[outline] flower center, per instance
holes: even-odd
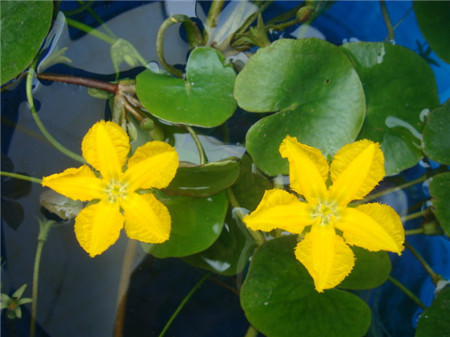
[[[335,221],[338,216],[338,209],[337,205],[333,202],[327,201],[319,201],[319,203],[315,206],[314,207],[311,213],[311,215],[313,219],[316,224],[324,225],[328,225]]]
[[[106,187],[104,192],[108,195],[107,196],[106,200],[112,203],[115,203],[120,201],[126,197],[128,193],[128,183],[113,179],[112,179]]]

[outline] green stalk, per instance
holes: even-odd
[[[420,234],[424,234],[424,229],[422,228],[416,228],[418,229],[405,230],[405,236],[412,235]]]
[[[206,21],[206,27],[208,27],[212,29],[216,27],[217,25],[218,18],[220,14],[225,3],[225,1],[223,0],[214,0],[211,5]]]
[[[203,165],[207,163],[207,160],[204,149],[195,131],[189,126],[185,126],[185,127],[193,139],[198,151],[200,159],[200,165]]]
[[[389,274],[388,279],[390,281],[403,292],[404,292],[406,296],[407,296],[412,300],[420,307],[424,310],[428,309],[427,308],[427,306],[416,296],[400,282],[391,276]]]
[[[389,16],[387,9],[385,0],[380,0],[380,5],[383,17],[384,20],[388,31],[388,34],[390,42],[393,43],[395,40],[394,31]]]
[[[67,24],[82,31],[102,40],[107,43],[111,44],[111,45],[115,43],[117,39],[113,38],[102,32],[78,21],[74,20],[70,18],[66,18]]]
[[[52,136],[50,134],[45,127],[39,117],[36,111],[32,94],[32,84],[33,78],[35,74],[35,67],[37,59],[36,59],[31,66],[28,71],[26,82],[26,93],[27,99],[32,116],[36,124],[46,139],[57,149],[64,154],[73,159],[82,163],[86,163],[85,159],[79,155],[74,153],[62,145]]]
[[[188,18],[183,15],[175,15],[166,19],[161,25],[158,31],[157,36],[156,46],[158,58],[160,63],[162,67],[175,76],[181,78],[183,77],[183,72],[178,69],[167,63],[164,57],[164,35],[166,30],[172,25],[179,22],[182,22]]]
[[[413,255],[423,267],[425,270],[430,276],[434,285],[438,285],[436,284],[441,280],[444,278],[440,275],[435,273],[431,267],[425,260],[418,252],[415,248],[410,245],[406,240],[405,242],[405,246]]]
[[[31,182],[39,184],[43,183],[42,182],[42,180],[38,178],[32,177],[29,176],[16,173],[1,171],[0,170],[0,175],[2,176],[6,176]]]
[[[423,175],[423,176],[411,181],[400,185],[385,189],[385,190],[375,193],[369,195],[359,202],[355,202],[351,204],[357,205],[368,202],[388,194],[393,192],[399,189],[404,189],[417,184],[426,180],[428,177],[427,175]]]
[[[423,216],[423,211],[417,211],[419,212],[412,213],[405,216],[401,217],[401,221],[404,222],[421,217]]]
[[[38,243],[36,252],[35,259],[33,274],[32,299],[31,321],[30,324],[30,337],[35,337],[35,330],[37,310],[38,294],[38,290],[39,270],[41,258],[43,247],[47,239],[49,231],[51,227],[56,221],[50,220],[39,220],[38,218],[39,226]]]
[[[103,21],[100,16],[98,16],[96,12],[90,7],[92,6],[86,6],[86,11],[96,20],[98,24],[102,25],[105,30],[109,35],[112,38],[117,39],[117,38],[113,32],[111,30]],[[83,6],[85,3],[85,2],[81,0],[77,0],[78,3]]]
[[[159,335],[158,337],[163,337],[166,332],[172,323],[173,321],[192,296],[203,283],[211,274],[212,273],[208,273],[203,276],[203,278],[198,281],[185,297],[175,311],[167,322],[163,329]]]

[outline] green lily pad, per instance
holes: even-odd
[[[196,267],[202,268],[223,275],[230,276],[241,272],[247,264],[249,257],[256,246],[254,241],[240,219],[236,216],[232,216],[232,212],[230,210],[227,215],[226,222],[219,238],[215,241],[213,245],[206,250],[197,254],[183,258],[184,261]]]
[[[359,247],[351,247],[355,255],[355,266],[349,275],[338,286],[339,288],[361,290],[374,288],[384,283],[390,274],[392,266],[389,257],[387,253],[383,251],[377,252],[371,252]]]
[[[49,30],[52,17],[53,5],[52,1],[1,1],[1,18],[0,22],[1,40],[0,56],[1,62],[1,84],[8,82],[18,75],[30,65],[40,48]]]
[[[434,337],[438,336],[445,337],[450,337],[450,287],[441,291],[433,302],[430,307],[425,310],[421,315],[417,324],[417,328],[416,330],[415,337]]]
[[[210,196],[223,190],[229,187],[238,179],[240,166],[239,160],[235,159],[229,159],[220,161],[208,163],[203,165],[198,165],[187,163],[182,163],[178,169],[175,177],[170,184],[164,191],[167,195],[180,195],[202,197]]]
[[[443,228],[447,235],[450,235],[450,208],[448,207],[450,198],[450,172],[435,175],[429,184],[430,194],[432,198],[433,209],[434,213],[442,228]]]
[[[159,193],[158,198],[168,207],[172,220],[172,228],[169,240],[161,244],[143,244],[144,250],[158,258],[175,257],[181,257],[191,255],[203,251],[212,245],[220,235],[223,227],[228,206],[228,200],[224,191],[207,198],[199,198],[179,196],[174,196],[170,197]]]
[[[412,51],[401,46],[381,43],[361,42],[345,44],[342,50],[346,50],[353,61],[364,86],[364,90],[367,101],[367,112],[363,127],[358,137],[360,139],[369,139],[381,143],[385,158],[386,175],[393,175],[413,166],[422,158],[421,146],[423,122],[421,118],[426,111],[434,108],[439,104],[439,100],[434,76],[429,66],[422,58]]]
[[[450,120],[450,100],[441,106],[432,111],[429,115],[426,121],[425,127],[423,131],[423,150],[428,157],[433,160],[443,164],[450,165],[450,134],[449,130]]]
[[[450,40],[448,37],[448,33],[450,30],[450,2],[446,1],[413,1],[412,3],[419,28],[432,49],[441,59],[450,64]]]
[[[248,320],[255,328],[267,336],[288,337],[296,336],[309,337],[359,337],[364,335],[370,325],[371,315],[370,310],[366,303],[357,296],[346,291],[333,289],[318,293],[314,288],[312,279],[305,268],[295,259],[294,252],[296,241],[295,235],[272,240],[264,244],[257,249],[252,259],[246,279],[241,289],[241,304]]]
[[[154,115],[169,122],[208,127],[218,126],[228,119],[236,109],[236,103],[233,97],[234,80],[236,76],[232,64],[225,64],[224,58],[217,50],[207,47],[199,47],[192,51],[188,60],[186,68],[185,80],[173,77],[167,74],[159,74],[147,70],[139,74],[136,79],[137,96],[146,109]]]
[[[255,209],[261,200],[266,190],[273,188],[271,182],[263,175],[252,169],[253,163],[251,159],[248,155],[244,155],[241,159],[240,175],[236,183],[232,186],[232,190],[240,206],[252,211]]]
[[[360,130],[365,115],[365,100],[361,82],[351,63],[341,49],[325,41],[311,38],[299,40],[285,39],[277,40],[268,47],[259,49],[249,60],[237,77],[234,95],[240,107],[251,112],[278,112],[257,122],[251,127],[246,136],[247,149],[257,166],[269,175],[288,174],[288,164],[286,159],[282,159],[279,153],[279,146],[286,135],[295,136],[301,142],[318,148],[327,156],[333,155],[339,148],[355,139]]]

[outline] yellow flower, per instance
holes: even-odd
[[[361,140],[345,146],[338,151],[330,165],[318,149],[299,143],[295,137],[286,136],[280,147],[280,152],[283,158],[288,158],[289,164],[291,189],[303,197],[305,201],[301,201],[294,195],[282,190],[274,189],[266,191],[257,209],[243,219],[250,229],[268,231],[279,228],[295,234],[302,234],[305,229],[304,237],[297,245],[295,252],[296,257],[306,268],[314,281],[315,287],[318,292],[335,287],[350,273],[354,265],[354,254],[348,245],[360,246],[370,251],[386,250],[400,254],[403,249],[404,231],[400,218],[390,206],[374,203],[352,207],[347,205],[353,200],[361,199],[373,189],[385,175],[383,154],[378,144],[368,140]]]
[[[42,184],[71,199],[84,201],[97,200],[86,207],[79,213],[75,220],[75,233],[78,241],[83,249],[87,251],[91,257],[100,254],[116,242],[123,226],[129,238],[148,243],[160,243],[165,241],[170,237],[171,219],[168,209],[151,193],[143,194],[138,193],[138,189],[162,188],[166,187],[174,177],[179,163],[175,149],[168,144],[158,141],[149,142],[138,148],[128,161],[126,169],[124,169],[130,149],[128,136],[116,123],[101,121],[92,126],[83,139],[82,144],[82,155],[91,166],[100,173],[101,177],[87,165],[76,168],[70,168],[61,173],[42,178]]]

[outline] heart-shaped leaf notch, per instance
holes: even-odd
[[[253,125],[246,136],[247,149],[257,166],[267,174],[274,175],[288,172],[287,161],[282,159],[278,151],[279,146],[286,135],[295,136],[301,142],[318,148],[327,156],[332,156],[339,148],[355,139],[361,128],[365,114],[365,98],[362,85],[357,74],[350,61],[338,47],[322,40],[312,38],[303,40],[282,39],[274,42],[268,47],[259,49],[251,58],[237,77],[234,94],[239,106],[250,112],[279,112],[262,119]]]
[[[223,56],[215,49],[208,47],[198,47],[191,52],[186,67],[185,79],[175,78],[167,74],[161,74],[146,70],[138,75],[136,79],[137,96],[146,109],[154,115],[169,122],[206,127],[212,127],[220,125],[232,115],[236,108],[236,103],[233,97],[233,91],[236,74],[231,64],[226,64]]]

